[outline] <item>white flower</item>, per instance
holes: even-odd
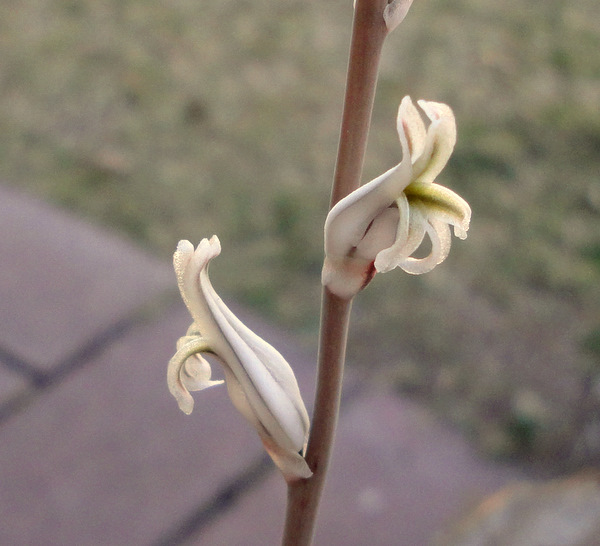
[[[303,457],[308,436],[309,419],[292,369],[279,352],[240,322],[215,292],[208,276],[208,263],[222,251],[218,238],[214,236],[209,240],[204,238],[195,250],[190,241],[180,241],[174,256],[174,266],[181,295],[193,318],[194,322],[184,337],[179,340],[176,353],[169,363],[168,374],[168,385],[181,410],[188,414],[193,410],[193,400],[188,391],[203,389],[223,382],[210,380],[211,372],[209,364],[199,353],[211,353],[223,366],[227,389],[234,406],[256,428],[267,451],[287,479],[291,480],[310,477],[311,472]]]
[[[367,285],[376,272],[386,272],[398,266],[410,274],[420,274],[430,271],[447,257],[451,243],[450,224],[454,226],[454,234],[462,239],[466,238],[471,212],[469,205],[459,195],[433,182],[448,161],[456,142],[456,127],[453,113],[446,104],[423,101],[417,102],[431,122],[427,128],[409,96],[405,97],[400,104],[397,121],[397,128],[403,155],[402,162],[377,178],[362,186],[340,201],[330,211],[325,224],[325,259],[321,281],[332,292],[342,298],[350,298]],[[415,258],[411,256],[421,245],[426,233],[431,241],[431,252],[426,258]]]

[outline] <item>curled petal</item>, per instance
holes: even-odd
[[[426,208],[428,216],[435,218],[440,221],[445,222],[454,226],[455,235],[461,239],[465,239],[469,228],[471,213],[470,207],[466,201],[453,191],[445,187],[438,184],[412,183],[405,191],[410,203],[419,202]]]
[[[212,385],[206,382],[214,384],[222,382],[210,382],[210,365],[208,368],[208,375],[206,375],[206,369],[202,370],[194,369],[193,361],[189,368],[187,365],[188,361],[200,352],[205,352],[210,350],[209,345],[205,338],[197,337],[193,337],[177,347],[177,351],[170,361],[168,366],[167,375],[167,381],[168,387],[171,393],[175,398],[180,408],[184,413],[189,414],[192,412],[194,404],[193,398],[189,393],[190,390],[199,390],[201,389],[190,388],[190,384],[197,385],[199,381],[205,383],[203,389]]]
[[[185,361],[181,369],[180,374],[181,381],[188,391],[200,391],[218,385],[223,384],[224,380],[211,380],[212,371],[209,362],[199,354],[194,354]]]
[[[224,380],[211,380],[212,370],[208,361],[198,352],[190,356],[182,362],[179,374],[179,378],[183,386],[189,391],[200,391],[218,385],[223,384]],[[208,348],[208,343],[202,337],[194,322],[188,329],[186,336],[178,339],[176,346],[178,351],[187,344],[191,342],[196,342],[203,352],[211,352]],[[202,344],[203,340],[205,345]]]
[[[431,250],[429,255],[424,258],[418,258],[408,257],[398,266],[408,273],[416,275],[426,273],[432,270],[446,258],[449,252],[451,243],[451,237],[448,225],[445,223],[432,220],[426,221],[423,216],[422,224],[431,241]]]
[[[213,386],[223,384],[224,380],[211,380],[212,370],[208,361],[198,352],[188,357],[184,362],[180,371],[180,377],[181,381],[188,391],[200,391]],[[198,343],[202,348],[202,339],[208,348],[209,344],[203,339],[195,323],[192,323],[188,330],[186,335],[178,339],[176,346],[178,351],[187,344],[192,341]],[[202,352],[209,353],[213,352],[208,349],[202,349]]]
[[[392,270],[408,257],[420,245],[424,235],[424,228],[420,235],[413,227],[421,225],[414,222],[410,223],[410,210],[408,201],[403,192],[396,201],[397,227],[394,241],[377,253],[374,264],[376,271],[383,273]]]
[[[400,218],[396,238],[393,245],[379,252],[375,260],[375,267],[378,272],[386,272],[396,267],[400,267],[408,273],[417,274],[428,272],[445,259],[449,252],[451,244],[449,225],[453,225],[456,235],[464,239],[468,230],[471,213],[469,205],[454,192],[437,184],[413,183],[397,201]],[[432,244],[431,253],[425,258],[415,258],[411,257],[421,244],[426,233],[428,234]]]

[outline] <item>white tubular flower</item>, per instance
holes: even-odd
[[[174,256],[174,266],[181,295],[194,321],[187,334],[179,340],[176,353],[168,367],[168,385],[181,410],[188,414],[193,410],[193,400],[188,391],[203,389],[223,381],[210,381],[210,365],[199,353],[211,353],[223,366],[228,393],[235,407],[256,428],[267,451],[288,481],[311,477],[311,472],[303,457],[308,437],[309,419],[292,369],[279,352],[241,323],[215,292],[208,275],[208,263],[222,252],[217,236],[210,239],[203,239],[195,250],[189,241],[180,241]]]
[[[448,105],[418,100],[419,105],[431,122],[427,128],[409,96],[405,97],[400,104],[397,121],[397,128],[403,155],[401,163],[356,190],[336,204],[329,213],[325,225],[325,259],[321,282],[332,292],[342,298],[350,299],[369,283],[376,272],[385,272],[398,267],[411,274],[420,274],[430,271],[447,257],[451,244],[450,224],[454,226],[454,234],[462,239],[466,238],[471,215],[469,204],[452,191],[433,182],[448,161],[456,142],[456,129],[454,116]],[[411,256],[420,246],[427,234],[431,242],[431,252],[426,258],[415,258]]]

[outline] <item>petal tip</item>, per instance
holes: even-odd
[[[191,251],[189,250],[193,251],[193,247],[192,243],[188,240],[180,240],[177,245],[176,252],[181,252],[185,253]]]
[[[196,255],[200,257],[202,263],[206,263],[216,257],[220,255],[221,251],[221,246],[220,241],[217,235],[213,235],[210,239],[206,238],[202,239],[198,245],[196,251]]]
[[[189,393],[185,392],[178,395],[173,394],[175,395],[177,403],[179,408],[184,414],[189,415],[192,413],[194,406],[194,402],[193,397]]]
[[[313,474],[302,454],[290,451],[279,446],[269,437],[262,436],[261,439],[265,449],[275,464],[279,469],[288,483],[310,478]]]
[[[454,228],[454,235],[458,238],[464,241],[467,237],[469,227],[467,223],[466,227],[464,226],[455,225]]]

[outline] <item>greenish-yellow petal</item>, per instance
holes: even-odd
[[[416,183],[412,183],[405,190],[409,203],[418,201],[427,211],[427,216],[453,225],[456,236],[462,239],[466,238],[471,216],[471,209],[467,202],[457,194],[451,190],[438,184]]]

